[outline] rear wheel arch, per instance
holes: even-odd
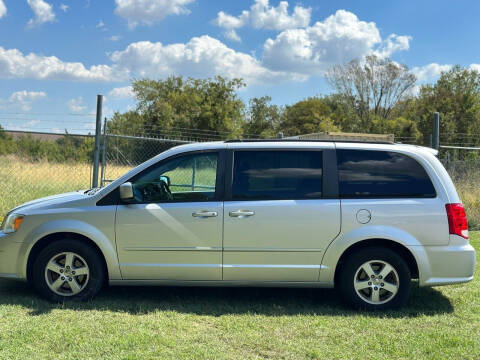
[[[102,260],[103,266],[104,267],[105,281],[108,282],[109,275],[108,274],[108,268],[106,260],[104,255],[102,251],[96,243],[91,239],[81,234],[76,233],[72,232],[60,232],[56,233],[49,234],[43,237],[36,242],[30,251],[28,256],[26,273],[27,277],[27,281],[32,282],[32,271],[35,260],[42,250],[46,248],[50,244],[56,241],[61,240],[69,239],[78,241],[89,246],[99,255]]]
[[[373,248],[386,248],[391,250],[395,252],[404,259],[408,266],[411,274],[412,278],[419,278],[419,271],[417,262],[414,256],[408,248],[398,242],[386,239],[376,238],[374,239],[370,239],[362,240],[351,245],[343,252],[338,261],[335,269],[334,280],[335,284],[339,283],[338,282],[338,277],[340,273],[340,269],[350,255],[362,249],[370,247]]]

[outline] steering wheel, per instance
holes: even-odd
[[[159,200],[162,198],[162,194],[160,189],[158,185],[153,183],[148,183],[142,190],[143,200],[146,201]]]
[[[166,182],[161,180],[160,182],[160,186],[161,190],[165,195],[167,199],[171,200],[173,197],[173,196],[169,187],[167,183]]]
[[[160,183],[150,183],[145,186],[142,191],[143,199],[145,201],[171,200],[173,197],[170,190],[165,182],[161,181]]]

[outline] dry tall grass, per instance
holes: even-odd
[[[14,156],[2,156],[0,159],[0,218],[12,208],[23,203],[34,199],[59,193],[91,188],[92,168],[91,164],[80,163],[72,164],[41,162],[29,162]],[[108,166],[107,171],[109,178],[115,178],[125,173],[130,168],[126,167]]]
[[[480,169],[473,168],[462,171],[451,172],[451,177],[455,184],[459,196],[465,206],[470,229],[475,230],[480,230]]]

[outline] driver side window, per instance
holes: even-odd
[[[214,199],[215,195],[217,166],[218,158],[217,153],[201,153],[182,156],[167,160],[153,167],[142,173],[131,181],[133,186],[135,203],[181,202],[198,201],[208,201]]]

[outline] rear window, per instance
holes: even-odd
[[[232,199],[237,200],[269,200],[292,199],[313,199],[322,197],[322,151],[235,151],[234,156],[234,162],[232,192]]]
[[[337,150],[337,157],[339,176],[339,190],[341,198],[395,198],[399,197],[404,198],[414,198],[435,197],[436,193],[433,185],[429,177],[423,167],[414,159],[405,155],[393,152],[383,151],[353,150]]]

